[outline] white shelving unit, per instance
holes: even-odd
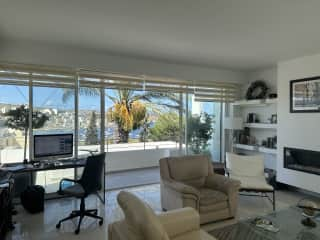
[[[276,104],[277,103],[277,99],[275,98],[273,99],[257,100],[240,100],[233,103],[232,104],[233,106],[248,107],[255,107],[264,106],[272,104]]]
[[[277,99],[267,99],[263,100],[243,100],[237,101],[231,104],[230,113],[230,118],[241,118],[243,123],[243,127],[250,128],[250,135],[254,136],[257,140],[257,145],[250,145],[235,143],[231,145],[234,152],[249,154],[260,153],[264,154],[265,158],[265,164],[267,168],[276,169],[277,149],[269,148],[261,146],[262,141],[267,139],[269,137],[273,137],[277,135],[277,129],[278,125],[276,124],[269,123],[270,118],[273,114],[277,114]],[[247,123],[247,117],[249,113],[257,113],[260,123]]]
[[[245,122],[244,127],[253,128],[269,129],[277,129],[277,124],[263,123],[246,123]]]
[[[256,151],[257,150],[257,146],[252,145],[238,144],[239,143],[233,145],[234,149],[235,148],[246,150],[252,151]]]
[[[239,149],[250,151],[254,151],[262,153],[271,154],[277,154],[277,149],[273,149],[260,146],[251,145],[239,144],[234,144],[233,147]]]
[[[268,148],[260,146],[259,148],[258,146],[258,151],[262,153],[271,154],[275,154],[276,155],[277,153],[277,149]]]

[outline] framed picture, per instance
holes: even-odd
[[[293,113],[303,113],[320,112],[320,76],[316,77],[294,80],[290,81],[290,112]]]

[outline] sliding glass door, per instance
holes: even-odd
[[[47,87],[37,87],[33,87],[33,135],[59,134],[64,133],[68,133],[75,134],[75,111],[74,104],[75,98],[74,93],[74,89],[67,88]],[[62,178],[74,178],[74,169],[66,169],[64,170],[55,170],[36,173],[35,180],[36,184],[44,186],[47,193],[56,192],[59,187],[59,183]],[[74,151],[75,153],[75,146]]]
[[[24,85],[12,84],[1,84],[0,80],[0,164],[8,163],[21,162],[29,156],[29,141],[28,130],[29,126],[27,125],[26,118],[28,117],[29,101],[29,87]]]
[[[188,98],[188,105],[189,107],[187,115],[187,132],[186,136],[187,144],[187,154],[204,154],[210,156],[213,162],[221,162],[221,116],[222,103],[214,102],[207,102],[195,101],[194,95],[190,94]]]

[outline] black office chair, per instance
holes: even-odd
[[[60,228],[62,222],[78,217],[79,217],[79,220],[77,228],[75,232],[77,235],[80,231],[80,227],[82,220],[85,216],[91,217],[99,220],[100,227],[103,223],[103,218],[97,215],[97,209],[93,209],[87,210],[85,207],[85,198],[90,194],[97,193],[97,191],[101,189],[102,185],[102,179],[103,169],[105,158],[105,153],[94,155],[88,157],[84,169],[81,179],[77,180],[63,178],[60,182],[60,185],[58,193],[61,195],[69,195],[81,199],[80,210],[71,211],[73,212],[69,216],[59,221],[55,228]],[[62,184],[64,181],[73,182],[74,185],[62,189]]]

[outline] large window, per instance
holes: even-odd
[[[166,148],[175,149],[179,148],[180,134],[180,111],[182,111],[180,100],[180,94],[172,93],[167,93],[151,91],[142,91],[122,89],[105,89],[106,133],[105,131],[106,141],[106,150],[112,152],[120,151],[153,149]]]
[[[29,89],[27,86],[11,85],[0,85],[0,112],[1,110],[0,119],[0,163],[20,162],[24,159],[29,158],[29,128],[27,119],[28,115],[29,93]]]
[[[74,122],[75,118],[74,101],[74,89],[67,88],[45,87],[33,87],[33,114],[34,118],[33,125],[33,135],[59,134],[62,133],[70,133],[74,134]],[[66,169],[64,170],[56,170],[41,172],[37,172],[35,180],[36,184],[44,186],[47,193],[54,192],[58,189],[60,180],[63,178],[74,178],[74,169]]]
[[[221,162],[221,114],[222,104],[215,102],[207,102],[195,101],[194,95],[189,95],[189,109],[187,119],[187,136],[186,136],[188,144],[187,149],[187,154],[204,154],[209,156],[215,162]]]
[[[78,123],[79,128],[78,133],[78,142],[79,148],[78,146],[79,155],[87,154],[91,152],[99,152],[101,149],[100,145],[101,141],[101,102],[100,89],[94,88],[84,88],[80,87],[79,92],[79,100]]]
[[[74,157],[94,151],[118,152],[122,151],[158,149],[168,149],[165,154],[209,154],[213,161],[220,161],[221,112],[222,102],[233,101],[237,87],[233,84],[227,83],[197,83],[183,80],[156,78],[149,76],[137,76],[64,68],[56,68],[44,66],[9,64],[0,63],[0,137],[0,159],[2,163],[11,162],[21,162],[25,158],[33,160],[32,150],[33,146],[32,138],[34,134],[65,133],[74,133]],[[29,107],[33,110],[30,114]]]

